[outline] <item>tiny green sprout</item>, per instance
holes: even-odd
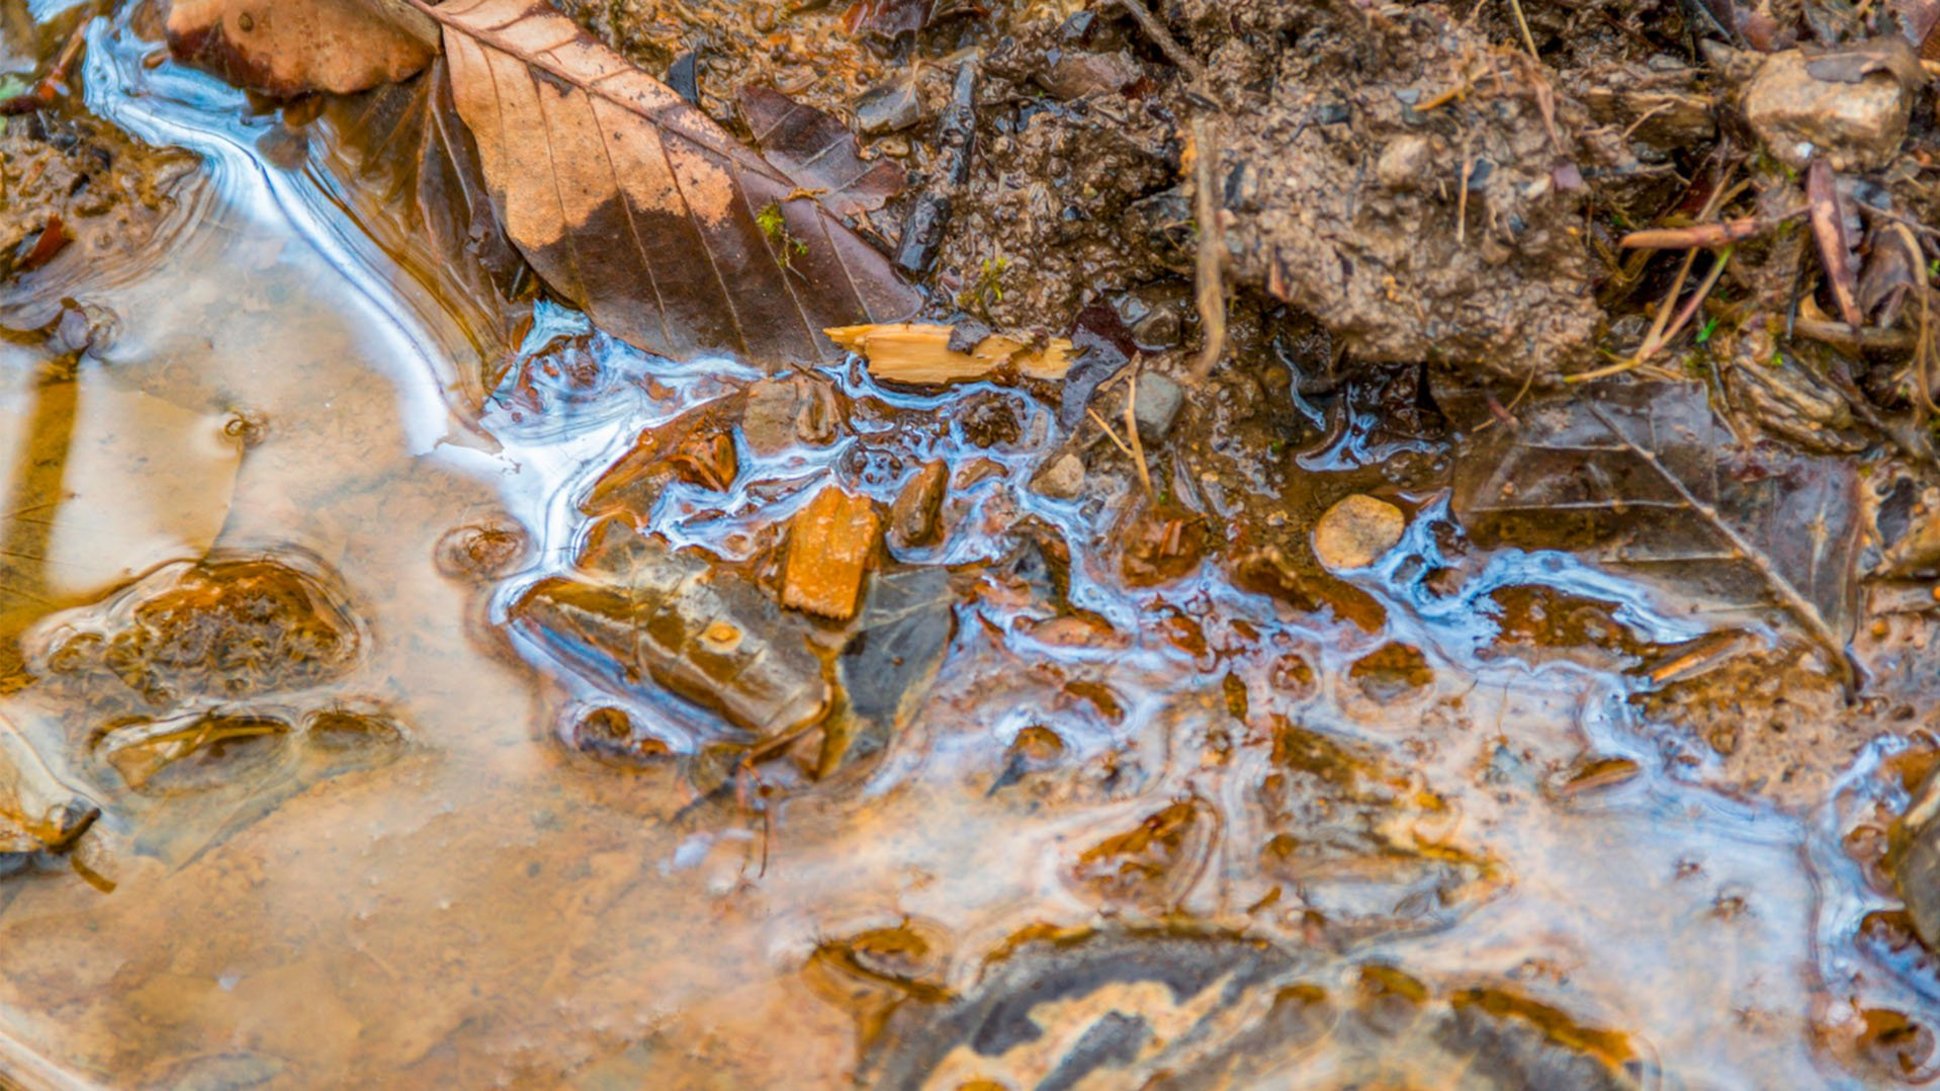
[[[1940,258],[1930,260],[1927,266],[1927,273],[1929,278],[1940,278]]]
[[[1785,362],[1783,355],[1780,351],[1774,350],[1770,358],[1765,362],[1768,367],[1775,369],[1782,368]]]
[[[1699,345],[1706,345],[1715,331],[1719,321],[1718,317],[1712,316],[1706,319],[1696,336],[1695,343]]]
[[[791,269],[793,257],[807,253],[807,243],[793,236],[789,230],[779,202],[770,202],[757,212],[756,225],[779,253],[782,269]]]
[[[1001,303],[1004,297],[1002,278],[1010,264],[1007,257],[997,256],[983,260],[978,277],[974,283],[960,292],[957,298],[957,304],[960,309],[986,311],[992,304]]]

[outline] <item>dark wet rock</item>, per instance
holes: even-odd
[[[510,610],[510,623],[559,656],[613,685],[634,691],[650,691],[656,685],[720,715],[731,725],[762,736],[778,734],[817,720],[827,709],[832,693],[810,644],[810,623],[782,609],[745,578],[691,553],[678,552],[620,519],[596,524],[572,573],[542,580],[519,597]]]
[[[904,129],[916,124],[922,117],[922,103],[915,83],[910,80],[896,79],[868,90],[856,100],[854,109],[857,129],[865,135],[878,136]]]
[[[1098,387],[1120,371],[1139,350],[1119,308],[1096,302],[1082,310],[1072,324],[1069,336],[1078,355],[1066,374],[1060,396],[1058,415],[1059,423],[1070,429],[1078,424]]]
[[[902,548],[922,547],[936,540],[942,503],[948,487],[948,465],[940,460],[925,462],[904,484],[890,508],[886,535],[892,545]]]
[[[698,73],[700,56],[698,51],[691,50],[680,55],[668,66],[665,81],[668,87],[691,105],[700,106],[700,94]]]
[[[877,742],[903,723],[928,690],[955,633],[955,596],[946,568],[922,567],[882,573],[873,581],[854,633],[839,659],[839,671],[852,715],[874,727]]]
[[[309,687],[347,672],[359,658],[363,638],[359,626],[340,597],[323,580],[275,559],[223,559],[167,566],[98,606],[61,617],[35,640],[47,650],[39,657],[48,673],[75,679],[115,678],[151,705],[164,706],[190,699],[227,700]]]
[[[1163,442],[1173,428],[1184,402],[1184,392],[1177,382],[1162,374],[1148,372],[1137,376],[1137,390],[1134,415],[1141,439],[1146,443],[1155,444]]]

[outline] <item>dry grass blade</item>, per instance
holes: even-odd
[[[1654,471],[1711,530],[1726,542],[1743,562],[1751,567],[1778,600],[1825,652],[1831,667],[1849,690],[1855,683],[1854,672],[1843,641],[1833,630],[1817,607],[1800,593],[1777,569],[1769,558],[1727,522],[1714,507],[1699,497],[1651,451],[1638,444],[1599,407],[1592,403],[1586,408],[1624,448]]]
[[[738,143],[715,122],[548,7],[521,0],[453,0],[437,6],[412,0],[442,26],[457,109],[476,140],[488,186],[511,239],[546,282],[611,332],[644,349],[679,360],[722,350],[768,366],[834,356],[824,327],[902,319],[915,309],[919,297],[878,253],[817,201],[800,197],[794,182]]]
[[[1136,415],[1137,393],[1137,360],[1132,365],[1125,403],[1124,424],[1127,432],[1132,455],[1140,481],[1148,497],[1155,500],[1155,494],[1137,425]]]

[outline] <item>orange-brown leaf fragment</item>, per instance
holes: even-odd
[[[796,183],[739,143],[717,123],[547,5],[526,0],[451,0],[423,11],[442,25],[456,107],[478,146],[487,186],[510,238],[552,290],[586,310],[595,323],[639,348],[677,360],[724,351],[767,366],[831,358],[834,348],[820,332],[825,326],[899,319],[913,312],[920,299],[885,258],[818,201],[798,196]]]
[[[863,577],[876,552],[881,527],[870,500],[830,484],[819,493],[791,520],[782,595],[784,605],[834,620],[848,620],[855,615]]]
[[[243,88],[276,97],[290,97],[314,91],[354,93],[404,79],[424,68],[435,54],[436,37],[419,15],[405,7],[376,0],[174,0],[164,25],[169,45],[177,57],[208,69]]]

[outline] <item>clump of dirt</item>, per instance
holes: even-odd
[[[77,112],[45,111],[6,119],[0,127],[0,182],[7,199],[0,203],[0,276],[13,281],[45,268],[120,260],[143,247],[176,199],[177,186],[194,170],[194,158],[178,149],[151,149],[97,118]]]

